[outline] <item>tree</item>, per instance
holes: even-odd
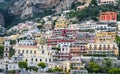
[[[47,72],[49,73],[53,73],[53,69],[51,68],[49,68]]]
[[[91,5],[93,5],[97,6],[97,4],[96,0],[92,0],[91,3]]]
[[[62,68],[58,67],[54,67],[56,68],[51,69],[53,68],[49,68],[47,72],[49,73],[60,72],[62,71]]]
[[[12,57],[15,53],[15,50],[12,48],[10,48],[10,55],[8,56]]]
[[[107,73],[109,72],[109,70],[112,66],[112,64],[111,59],[107,58],[105,58],[102,63],[101,71]]]
[[[27,62],[23,61],[20,61],[18,64],[19,67],[22,68],[27,68],[28,65]]]
[[[14,70],[9,70],[8,73],[13,74],[15,74],[16,71]]]
[[[112,68],[109,70],[109,74],[120,74],[120,68]]]
[[[106,67],[111,68],[112,64],[111,59],[107,58],[105,58],[104,61],[104,63]]]
[[[93,62],[91,62],[87,65],[89,66],[87,67],[89,72],[95,72],[96,73],[100,71],[100,67],[97,63]]]
[[[59,67],[55,67],[53,70],[53,72],[61,72],[62,70],[63,69]]]
[[[36,27],[40,30],[42,27],[43,29],[43,25],[39,25]]]
[[[18,66],[22,69],[23,74],[24,73],[23,71],[24,67],[26,70],[28,67],[28,66],[27,62],[23,61],[19,61],[21,62],[18,62]]]
[[[38,68],[36,67],[32,67],[32,70],[36,72],[37,72]]]
[[[4,47],[2,46],[0,46],[0,57],[4,57],[3,56]]]
[[[0,69],[0,72],[2,72],[2,69]]]
[[[43,62],[39,62],[41,63],[38,63],[38,66],[42,68],[43,70],[46,66],[47,65]]]

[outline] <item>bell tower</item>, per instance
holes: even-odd
[[[10,42],[7,38],[4,43],[4,58],[9,58],[10,46]]]

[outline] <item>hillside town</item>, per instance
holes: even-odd
[[[1,36],[0,39],[0,74],[87,74],[92,73],[96,74],[100,73],[109,74],[120,74],[120,53],[119,55],[120,49],[120,21],[118,21],[118,12],[116,11],[110,11],[100,12],[99,14],[98,21],[91,20],[91,19],[77,23],[73,23],[78,19],[76,18],[69,19],[68,20],[67,15],[70,11],[71,10],[65,10],[67,11],[63,11],[60,15],[52,15],[46,16],[42,18],[36,18],[37,21],[28,21],[19,23],[8,30],[7,31],[4,27],[3,29],[0,33],[1,34],[5,33],[7,35],[5,36]],[[97,1],[98,5],[102,5],[111,4],[116,5],[118,1],[114,0],[99,0],[101,1]],[[91,2],[91,0],[79,0],[84,2],[86,3],[81,6],[79,6],[76,8],[78,11],[88,7]],[[1,3],[5,0],[0,0],[0,4]]]

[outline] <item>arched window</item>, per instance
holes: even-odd
[[[35,60],[37,63],[37,58]]]

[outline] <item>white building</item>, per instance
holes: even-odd
[[[22,56],[23,54],[23,60],[27,62],[28,64],[28,66],[38,66],[36,65],[40,62],[43,62],[48,63],[53,61],[53,57],[52,56],[56,53],[52,50],[50,49],[53,49],[49,46],[45,45],[40,45],[32,44],[31,41],[33,42],[33,40],[20,40],[19,43],[14,46],[16,51],[15,55],[18,56],[21,54]]]

